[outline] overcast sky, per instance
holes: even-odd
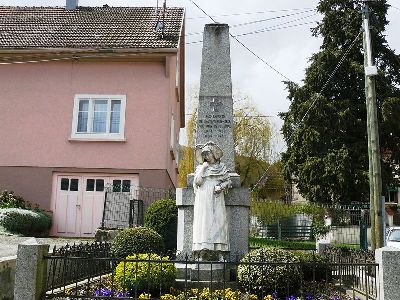
[[[304,73],[311,55],[319,49],[322,40],[311,36],[310,28],[315,26],[315,22],[322,18],[314,10],[318,4],[318,0],[198,0],[194,1],[219,22],[228,23],[231,27],[231,32],[235,35],[249,33],[267,28],[265,32],[245,35],[237,38],[285,76],[299,84],[304,77]],[[289,103],[285,86],[282,82],[284,78],[251,54],[235,41],[231,39],[232,77],[234,89],[249,97],[263,115],[274,116],[288,109]],[[167,6],[182,6],[186,8],[186,73],[186,88],[188,92],[198,85],[200,77],[201,51],[202,43],[195,43],[202,40],[201,32],[205,24],[212,22],[188,0],[167,0]],[[390,47],[400,54],[400,0],[389,0],[388,3],[392,5],[389,9],[388,19],[390,23],[387,27],[386,35]],[[112,6],[157,6],[157,0],[80,0],[78,5],[87,6],[101,6],[105,4]],[[0,0],[0,5],[39,6],[65,6],[65,0]],[[275,117],[270,120],[279,126],[280,121]],[[159,0],[161,6],[164,0]],[[243,24],[249,22],[253,24]]]

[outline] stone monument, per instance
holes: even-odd
[[[206,24],[204,31],[198,115],[196,131],[196,143],[198,149],[210,143],[217,145],[223,154],[219,161],[226,167],[229,174],[229,187],[224,186],[226,193],[224,197],[226,211],[227,235],[229,240],[228,247],[222,250],[224,260],[236,260],[241,258],[248,250],[249,217],[250,199],[248,189],[241,187],[239,175],[234,172],[233,111],[229,31],[228,24]],[[194,251],[198,250],[197,246],[193,244],[193,231],[195,192],[193,188],[195,175],[191,173],[188,177],[187,187],[177,189],[176,202],[178,209],[178,230],[177,251],[180,258],[189,257],[193,258]],[[209,281],[205,264],[202,273],[198,271],[201,267],[197,264],[197,272],[191,272],[191,279]],[[218,263],[213,268],[213,280],[223,280],[217,274]],[[204,163],[201,159],[196,162],[196,170],[200,169]],[[184,266],[177,265],[178,270],[184,271]],[[213,260],[218,258],[211,255]]]

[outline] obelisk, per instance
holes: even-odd
[[[239,175],[235,173],[233,133],[233,110],[229,29],[228,24],[207,24],[204,30],[198,114],[196,130],[196,144],[204,144],[211,141],[219,145],[223,153],[222,161],[229,171],[232,187],[225,196],[226,217],[228,225],[230,251],[227,259],[234,260],[241,257],[248,252],[249,217],[250,198],[248,189],[241,187]],[[176,194],[176,204],[178,208],[178,222],[177,253],[179,258],[184,258],[193,254],[192,245],[193,210],[195,195],[193,188],[193,174],[189,174],[186,188],[178,188]],[[216,271],[199,273],[193,271],[187,279],[187,265],[177,265],[178,275],[182,279],[203,280],[207,281],[210,276],[215,280],[219,281]]]
[[[201,71],[198,114],[196,136],[196,144],[203,144],[209,141],[217,143],[221,148],[224,154],[222,161],[231,173],[235,171],[234,154],[233,127],[233,107],[232,90],[229,27],[227,24],[221,24],[215,23],[205,25],[203,40],[202,60]]]

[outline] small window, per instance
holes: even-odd
[[[100,192],[104,191],[104,180],[102,179],[97,179],[96,182],[96,191]]]
[[[121,180],[113,180],[113,192],[120,192],[121,190]]]
[[[75,95],[71,139],[104,140],[123,140],[124,138],[125,117],[126,95]]]
[[[69,179],[67,178],[62,178],[61,181],[61,190],[66,191],[70,190],[69,189]]]
[[[87,191],[94,191],[95,180],[93,179],[87,179],[86,190]]]
[[[71,179],[70,182],[70,191],[78,191],[79,185],[78,187],[79,180],[77,179]]]
[[[123,180],[122,183],[122,192],[130,192],[131,182],[130,180]]]

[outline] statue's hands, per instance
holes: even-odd
[[[202,165],[202,169],[205,170],[209,165],[210,164],[206,161],[204,161]]]
[[[214,191],[217,195],[218,194],[221,193],[222,189],[222,187],[218,185],[216,185]]]

